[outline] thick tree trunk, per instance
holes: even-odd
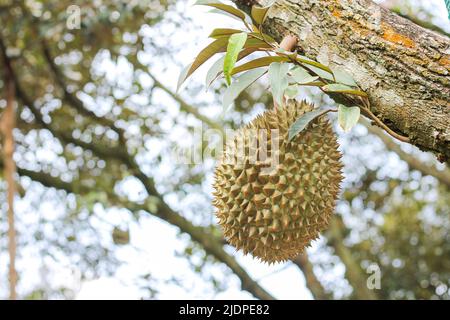
[[[369,94],[372,110],[382,121],[395,131],[410,138],[411,142],[422,150],[431,151],[442,161],[450,162],[450,39],[437,33],[423,28],[368,0],[277,0],[270,10],[265,25],[265,31],[279,41],[285,34],[294,34],[299,38],[298,49],[306,55],[330,66],[341,68],[350,73],[361,88]],[[264,5],[271,1],[238,1],[237,5],[244,6],[253,3]]]

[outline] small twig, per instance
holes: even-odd
[[[400,141],[409,143],[410,141],[410,139],[409,138],[398,134],[392,130],[387,126],[367,108],[365,107],[361,107],[361,109],[365,111],[367,114],[377,125],[378,126],[385,130],[388,134],[397,139]]]
[[[290,51],[294,49],[297,43],[298,39],[296,36],[290,35],[285,35],[280,44],[280,48],[281,48],[287,51]],[[278,105],[274,97],[273,101],[274,105],[274,109],[278,109]]]

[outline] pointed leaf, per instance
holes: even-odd
[[[214,63],[210,68],[207,73],[206,78],[206,87],[208,88],[217,77],[219,76],[223,69],[224,59],[225,61],[225,56],[224,56],[215,61]]]
[[[225,11],[224,11],[217,9],[213,9],[209,11],[208,12],[208,13],[217,14],[231,18],[234,20],[241,22],[242,22],[242,19]]]
[[[249,37],[246,42],[244,46],[246,48],[253,48],[264,49],[271,48],[271,46],[265,42],[259,39],[253,38],[254,37]]]
[[[331,92],[344,93],[361,96],[366,97],[367,95],[365,92],[358,90],[346,85],[335,83],[331,83],[333,84],[328,84],[322,87],[323,90],[327,92]]]
[[[206,77],[206,86],[207,88],[219,77],[223,70],[223,67],[225,56],[223,56],[214,63],[209,70]],[[238,61],[246,57],[257,50],[257,48],[250,48],[246,49],[243,49],[239,54],[237,60]]]
[[[180,73],[177,84],[176,92],[178,93],[178,92],[186,78],[187,78],[187,74],[189,71],[192,65],[192,63],[183,68],[183,69]]]
[[[355,81],[350,74],[349,74],[343,70],[339,69],[333,69],[333,72],[336,82],[339,83],[350,86],[357,87],[357,85]]]
[[[320,116],[328,112],[330,110],[325,110],[317,109],[305,113],[301,116],[293,123],[289,129],[288,134],[288,139],[289,143],[293,139],[302,131],[307,127],[309,123]]]
[[[268,66],[270,63],[275,62],[281,62],[290,60],[286,57],[276,56],[269,56],[267,57],[263,57],[252,60],[234,68],[231,73],[232,75],[248,70],[253,69],[264,66]]]
[[[287,87],[284,93],[285,96],[291,99],[295,98],[298,94],[299,86],[297,85],[292,85]]]
[[[213,30],[209,36],[211,38],[217,38],[222,36],[231,35],[233,34],[242,32],[242,30],[226,28],[217,28]]]
[[[224,51],[227,45],[228,41],[228,37],[221,37],[211,43],[200,52],[197,56],[194,61],[187,70],[182,72],[179,79],[178,84],[178,89],[184,81],[199,67],[216,53]]]
[[[241,75],[228,87],[224,94],[223,105],[226,108],[233,103],[234,100],[238,97],[240,93],[248,87],[263,75],[267,72],[265,68],[260,68],[258,69],[250,70]]]
[[[323,82],[317,81],[315,81],[319,79],[319,77],[317,76],[311,76],[308,78],[303,79],[303,82],[297,82],[301,85],[312,85],[323,86],[324,84]]]
[[[271,1],[273,2],[264,7],[252,6],[251,12],[251,16],[253,20],[258,26],[262,24],[264,21],[267,15],[267,13],[270,8],[274,3],[276,1]]]
[[[232,6],[224,4],[219,1],[209,0],[199,0],[193,5],[203,5],[213,7],[219,9],[239,18],[239,19],[244,20],[246,19],[246,16],[244,12]]]
[[[332,70],[328,67],[318,62],[301,55],[299,55],[295,53],[289,53],[290,57],[302,64],[306,67],[312,66],[327,72],[331,74],[332,72]]]
[[[270,43],[277,43],[275,39],[272,37],[264,33],[260,33],[259,31],[257,32],[253,32],[249,33],[249,36],[253,37],[260,40],[264,40]]]
[[[288,71],[291,65],[292,64],[286,63],[272,62],[269,67],[269,79],[271,86],[273,97],[277,104],[282,105],[283,101],[284,92],[288,86]]]
[[[311,76],[304,68],[300,67],[297,67],[292,70],[291,71],[291,76],[294,81],[299,84],[304,84],[313,82],[317,80],[319,78],[316,76]]]
[[[360,116],[360,108],[355,106],[356,107],[347,107],[343,105],[339,105],[338,110],[338,120],[339,124],[344,131],[344,132],[348,132],[358,121]]]
[[[243,48],[247,39],[247,33],[241,32],[242,33],[232,34],[229,39],[226,53],[223,66],[223,70],[227,84],[230,85],[231,83],[231,72],[237,60],[239,53]]]
[[[333,81],[334,81],[334,79],[333,74],[329,72],[315,66],[311,65],[305,65],[306,68],[310,70],[315,74],[321,78],[326,80]]]

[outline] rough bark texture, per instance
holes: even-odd
[[[419,159],[413,155],[407,152],[403,151],[400,145],[394,141],[391,137],[384,133],[381,129],[371,125],[366,121],[361,121],[364,126],[368,129],[369,133],[376,135],[377,137],[381,139],[387,149],[388,150],[394,152],[399,156],[401,160],[405,161],[411,169],[417,170],[425,175],[429,175],[434,177],[441,183],[450,189],[450,168],[445,168],[442,170],[437,169],[435,165],[423,162]]]
[[[2,152],[4,160],[4,176],[7,183],[7,201],[8,209],[7,213],[8,229],[8,242],[9,264],[9,270],[10,300],[16,300],[17,296],[16,292],[17,274],[15,266],[16,254],[16,236],[14,210],[14,198],[16,191],[15,179],[16,167],[13,157],[15,146],[13,131],[16,125],[15,114],[15,94],[14,81],[12,77],[12,72],[10,68],[6,67],[4,70],[4,83],[6,103],[6,107],[0,116],[0,134],[2,138]],[[5,48],[1,47],[0,50],[3,52]],[[3,60],[6,60],[5,55]]]
[[[411,143],[426,151],[432,151],[440,161],[450,161],[450,38],[423,28],[368,0],[277,0],[270,10],[265,25],[265,31],[279,41],[286,34],[295,34],[299,38],[298,49],[306,55],[334,68],[340,68],[350,73],[361,88],[369,94],[372,110],[382,121],[395,131],[410,138]],[[255,2],[264,6],[269,2],[260,0]],[[241,1],[235,1],[240,5],[246,5]]]

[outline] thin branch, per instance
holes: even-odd
[[[412,10],[407,10],[410,11],[406,14],[402,12],[402,10],[401,6],[398,6],[398,1],[385,1],[379,4],[383,7],[384,7],[406,19],[407,19],[416,24],[422,27],[439,33],[448,37],[450,37],[450,33],[447,32],[443,29],[429,21],[422,20],[413,13]]]
[[[193,115],[198,119],[213,129],[219,130],[223,135],[224,131],[223,128],[219,123],[214,121],[208,117],[203,115],[194,107],[190,104],[185,101],[181,96],[175,93],[163,84],[158,80],[156,78],[151,72],[146,73],[151,77],[154,82],[154,86],[164,91],[171,96],[174,100],[178,102],[182,111],[189,113]]]
[[[291,260],[303,273],[305,278],[306,285],[311,292],[315,300],[327,300],[331,298],[331,295],[326,292],[324,288],[320,282],[317,278],[314,272],[312,263],[309,261],[308,256],[306,252],[303,253]]]
[[[390,137],[385,134],[378,128],[369,124],[368,122],[364,120],[360,122],[367,128],[370,133],[375,135],[382,140],[388,150],[395,152],[400,158],[408,164],[411,169],[414,169],[419,171],[426,175],[429,175],[434,177],[440,182],[450,188],[450,171],[447,167],[443,170],[438,170],[435,166],[427,164],[419,160],[415,157],[402,150],[401,146],[393,141]]]
[[[328,243],[334,248],[336,255],[340,258],[346,269],[346,277],[353,288],[355,297],[362,300],[377,300],[377,295],[375,291],[371,290],[367,287],[367,278],[364,274],[359,264],[354,259],[350,250],[345,246],[344,241],[343,229],[345,229],[345,225],[340,216],[336,215],[331,220],[329,228],[327,232]]]
[[[45,39],[41,39],[41,44],[44,57],[49,67],[52,72],[57,83],[62,90],[63,94],[63,99],[79,113],[89,118],[102,125],[110,127],[113,130],[119,135],[119,139],[123,139],[124,134],[123,129],[116,126],[113,120],[108,119],[97,115],[92,111],[85,107],[83,102],[73,93],[69,92],[68,87],[65,81],[65,77],[63,73],[56,64],[52,55],[49,47]]]
[[[370,109],[365,107],[361,107],[361,108],[368,116],[370,118],[381,128],[383,129],[389,134],[393,137],[400,141],[408,143],[410,142],[410,139],[409,138],[398,134],[392,130],[381,121],[378,117],[374,115]]]

